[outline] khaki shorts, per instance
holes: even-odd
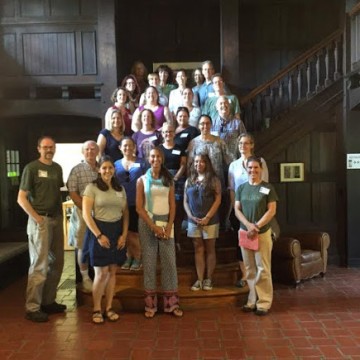
[[[190,222],[188,222],[187,236],[191,238],[198,238],[209,239],[218,238],[219,234],[219,223],[211,225],[203,226],[198,225]]]

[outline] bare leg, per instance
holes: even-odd
[[[95,266],[94,268],[95,274],[93,285],[93,310],[96,311],[101,311],[101,302],[102,296],[107,285],[109,274],[109,268],[108,266],[102,267]]]
[[[243,261],[239,261],[239,265],[241,272],[241,280],[246,280],[246,269]]]
[[[203,280],[205,271],[205,249],[204,240],[201,238],[193,238],[193,242],[195,251],[195,263],[198,280]]]
[[[105,291],[105,301],[106,305],[105,307],[106,311],[110,309],[112,307],[112,303],[115,289],[116,279],[116,273],[117,265],[113,264],[114,265],[109,265],[109,268],[108,279]]]
[[[127,243],[127,257],[136,258],[134,259],[140,260],[141,258],[141,248],[139,238],[139,234],[131,231],[128,232]]]
[[[212,276],[216,265],[216,254],[215,245],[216,239],[206,239],[204,241],[206,249],[206,258],[207,278],[212,280]]]

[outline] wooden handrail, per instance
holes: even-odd
[[[247,95],[240,99],[241,105],[245,105],[248,101],[260,94],[267,89],[273,84],[281,79],[289,73],[297,69],[298,66],[302,64],[308,59],[317,54],[319,51],[338,38],[340,38],[343,32],[341,29],[339,29],[308,50],[303,53],[291,62],[268,81],[254,89]]]
[[[360,3],[358,3],[350,10],[349,15],[351,17],[357,15],[360,11]]]

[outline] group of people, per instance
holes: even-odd
[[[190,290],[212,290],[216,258],[215,243],[221,229],[245,230],[249,239],[256,239],[259,243],[258,249],[252,250],[241,247],[238,256],[242,276],[236,284],[240,287],[249,286],[249,298],[242,311],[254,311],[258,315],[265,315],[271,307],[272,300],[270,219],[275,215],[277,196],[273,187],[268,182],[268,173],[265,160],[254,157],[254,139],[246,130],[240,118],[240,109],[238,99],[228,91],[220,74],[215,74],[212,61],[205,61],[201,68],[194,71],[195,87],[187,87],[186,71],[180,69],[175,76],[178,88],[172,84],[172,70],[166,65],[161,65],[155,72],[148,75],[149,87],[145,85],[146,69],[141,62],[134,64],[134,73],[126,76],[112,96],[114,103],[105,114],[105,129],[100,131],[97,142],[90,140],[83,144],[84,161],[71,170],[67,184],[74,206],[70,221],[70,242],[76,247],[84,291],[91,291],[93,296],[93,322],[98,325],[106,321],[117,321],[119,316],[112,308],[117,264],[124,269],[138,270],[143,266],[145,299],[145,316],[152,319],[157,311],[157,294],[156,273],[158,256],[160,256],[164,311],[180,318],[184,314],[179,304],[176,262],[176,249],[181,250],[180,236],[182,224],[187,223],[187,236],[193,240],[197,278]],[[55,150],[55,140],[47,136],[38,141],[39,158],[25,167],[17,200],[29,216],[28,232],[31,263],[29,273],[26,307],[26,318],[36,322],[48,321],[48,313],[64,312],[66,307],[55,302],[56,287],[60,279],[63,261],[60,249],[62,245],[61,214],[60,188],[62,184],[62,168],[52,161]],[[94,269],[95,275],[92,283],[88,275],[88,262]],[[105,309],[100,308],[105,293]]]

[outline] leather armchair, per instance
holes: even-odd
[[[289,283],[297,286],[303,280],[311,278],[319,275],[324,276],[326,272],[327,266],[328,254],[327,250],[330,244],[330,238],[328,233],[324,232],[301,232],[281,235],[273,244],[272,259],[272,275],[275,282]]]

